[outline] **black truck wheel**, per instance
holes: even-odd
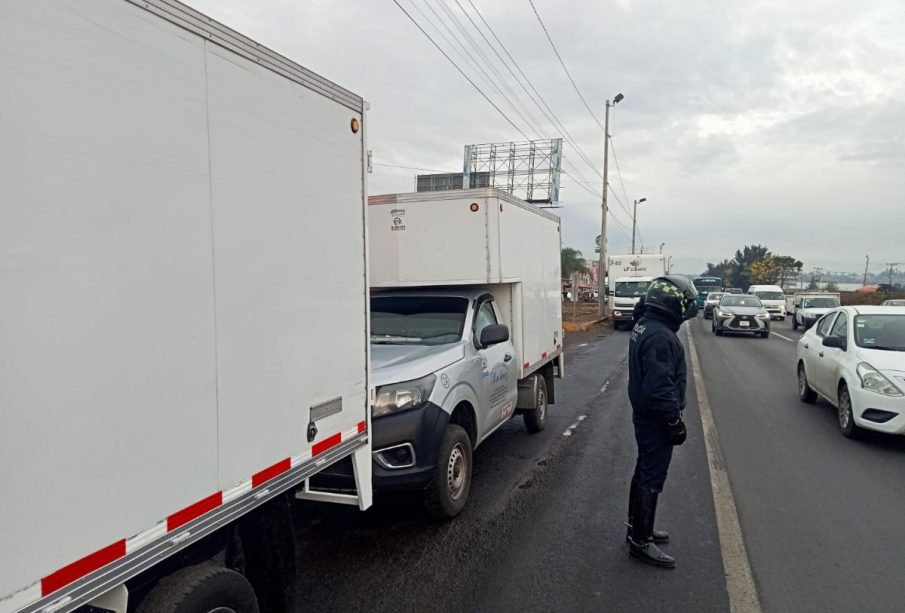
[[[545,378],[540,375],[535,375],[538,379],[536,402],[537,409],[526,410],[523,415],[524,422],[527,429],[530,433],[536,433],[542,431],[545,426],[547,411],[548,407],[547,402],[547,394]]]
[[[470,438],[463,428],[455,424],[448,424],[440,448],[434,478],[425,491],[425,506],[430,514],[441,519],[452,519],[464,509],[470,490],[472,473],[472,447]]]
[[[259,609],[254,591],[250,583],[239,573],[222,567],[210,565],[198,565],[181,569],[160,580],[136,609],[137,613],[258,613]]]

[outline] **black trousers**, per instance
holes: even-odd
[[[634,423],[634,427],[638,453],[633,478],[638,482],[638,486],[662,493],[673,452],[673,445],[670,439],[668,428],[661,424],[640,424]]]

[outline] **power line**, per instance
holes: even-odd
[[[545,117],[575,149],[578,154],[602,180],[602,175],[595,165],[584,152],[553,111],[524,72],[518,63],[505,46],[479,10],[471,0],[466,0],[494,39],[519,73],[524,81],[520,81],[486,38],[471,18],[469,19],[509,72]],[[534,95],[529,92],[524,83],[530,87]],[[461,9],[465,12],[458,0],[455,0]]]
[[[528,0],[549,42],[561,65],[569,79],[573,87],[592,118],[603,131],[604,127],[599,121],[584,98],[566,66],[549,33],[534,4],[533,0]]]
[[[437,49],[475,89],[505,120],[509,124],[526,140],[531,139],[492,101],[452,59],[405,9],[397,0],[393,0],[396,5],[408,18],[428,39]]]
[[[373,165],[387,167],[421,171],[426,172],[439,173],[444,174],[448,172],[448,171],[433,169],[422,168],[388,163],[372,162]]]

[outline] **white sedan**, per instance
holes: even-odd
[[[849,306],[835,309],[825,315],[801,337],[798,343],[797,369],[799,397],[804,402],[813,404],[819,394],[838,409],[838,424],[843,435],[854,438],[862,428],[894,434],[905,434],[905,307],[857,307]]]

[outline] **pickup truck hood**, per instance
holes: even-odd
[[[463,359],[465,355],[464,340],[456,343],[430,346],[420,345],[407,345],[371,344],[372,384],[379,386],[413,380],[421,378]]]

